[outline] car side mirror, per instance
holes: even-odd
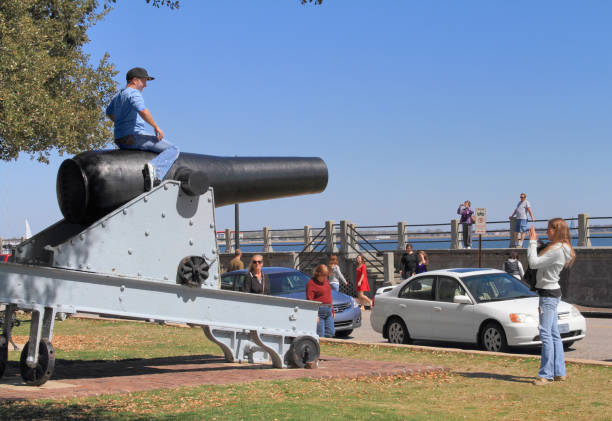
[[[466,295],[458,295],[453,298],[453,302],[459,304],[472,304],[472,300]]]

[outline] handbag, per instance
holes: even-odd
[[[527,269],[524,274],[523,281],[529,286],[531,291],[537,291],[535,286],[537,281],[537,269],[530,268],[528,263]],[[538,241],[538,246],[536,250],[538,254],[548,246],[548,243],[543,243],[545,242]]]

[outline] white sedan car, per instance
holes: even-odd
[[[431,271],[416,275],[394,287],[378,290],[370,317],[372,327],[391,343],[408,343],[412,340],[448,341],[479,344],[483,349],[490,351],[505,351],[512,346],[534,346],[541,345],[538,328],[538,296],[519,280],[500,270],[462,268]],[[586,320],[574,306],[562,301],[558,307],[558,326],[565,348],[586,336]]]

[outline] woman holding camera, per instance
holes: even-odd
[[[472,241],[472,225],[474,221],[473,216],[474,212],[471,207],[471,203],[468,199],[462,204],[460,204],[456,213],[460,215],[460,219],[459,223],[462,225],[463,241],[464,248],[471,249]]]
[[[561,298],[561,289],[559,284],[560,274],[563,268],[571,266],[575,259],[575,253],[571,245],[571,239],[569,229],[565,221],[560,218],[555,218],[548,221],[547,234],[550,243],[538,255],[537,248],[537,234],[534,226],[532,225],[529,232],[529,245],[527,253],[530,268],[537,269],[536,282],[535,286],[539,296],[539,330],[542,343],[541,362],[538,378],[534,381],[534,385],[545,385],[555,381],[566,381],[566,371],[564,357],[563,344],[559,333],[557,308]]]

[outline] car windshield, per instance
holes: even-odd
[[[504,273],[493,273],[495,274],[478,275],[461,278],[470,292],[474,296],[478,302],[487,302],[508,300],[538,296],[535,292],[531,291],[527,286],[511,275]]]
[[[303,273],[295,271],[297,272],[276,273],[268,274],[271,290],[271,295],[283,294],[301,292],[306,292],[306,286],[310,278],[310,277]]]

